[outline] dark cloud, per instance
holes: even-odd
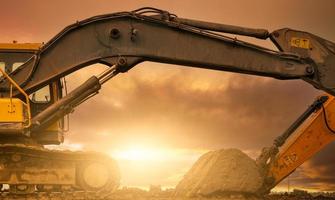
[[[302,177],[306,177],[299,183],[303,183],[306,182],[312,184],[310,185],[314,185],[320,189],[328,191],[334,191],[335,189],[335,159],[334,154],[335,144],[331,143],[315,156],[314,157],[313,159],[309,161],[303,169],[304,169]]]
[[[95,123],[104,129],[115,130],[123,129],[126,133],[129,126],[138,126],[145,125],[149,127],[157,127],[157,131],[146,137],[160,136],[175,138],[175,141],[167,141],[178,147],[201,147],[205,148],[236,147],[247,149],[253,149],[260,148],[265,145],[270,145],[275,136],[279,135],[314,99],[317,93],[312,87],[300,81],[283,82],[271,79],[257,78],[249,76],[233,75],[227,80],[214,82],[210,84],[208,89],[193,89],[192,85],[199,80],[203,81],[209,77],[203,76],[193,77],[194,71],[200,70],[183,70],[159,82],[159,76],[150,81],[139,78],[144,76],[144,69],[143,73],[136,71],[126,78],[135,86],[130,89],[125,89],[112,81],[104,90],[102,95],[108,95],[107,102],[98,98],[84,104],[74,117],[80,122],[80,129],[89,130],[89,122],[92,117],[98,119]],[[121,108],[113,105],[113,101],[117,101],[122,104]],[[161,134],[158,127],[165,127]],[[164,131],[174,126],[169,132]],[[224,78],[225,74],[217,72]],[[189,137],[189,142],[185,141]],[[95,112],[91,111],[93,107]],[[121,100],[118,96],[122,96]]]

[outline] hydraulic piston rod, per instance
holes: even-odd
[[[117,65],[115,65],[104,72],[98,76],[93,76],[86,81],[75,89],[69,93],[69,94],[53,104],[42,112],[36,115],[32,120],[32,131],[36,131],[47,127],[58,120],[58,119],[63,117],[69,113],[72,112],[73,108],[85,101],[89,98],[98,93],[101,88],[101,85],[106,82],[113,77],[118,74]]]
[[[261,39],[267,39],[269,35],[269,31],[265,29],[257,29],[244,27],[229,25],[217,23],[208,22],[196,20],[181,18],[173,18],[173,21],[179,22],[179,23],[199,28],[207,30],[234,34],[247,36],[254,37]]]

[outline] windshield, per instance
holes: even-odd
[[[33,53],[23,52],[0,52],[0,67],[1,69],[5,69],[7,73],[9,73],[13,71],[19,67],[27,61],[33,56]]]

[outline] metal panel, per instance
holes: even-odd
[[[23,105],[24,103],[19,99],[15,98],[9,99],[11,98],[0,98],[0,124],[3,123],[13,122],[16,123],[24,123],[25,119],[24,107]]]

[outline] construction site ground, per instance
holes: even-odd
[[[310,194],[305,195],[283,194],[272,194],[268,196],[259,198],[251,197],[250,198],[237,195],[225,196],[200,197],[196,198],[173,198],[174,190],[158,191],[147,191],[136,188],[124,188],[110,194],[99,194],[91,192],[77,192],[73,193],[67,192],[38,193],[19,195],[11,195],[5,192],[1,193],[0,198],[2,200],[67,200],[119,200],[264,200],[328,200],[335,200],[335,197],[328,193]]]

